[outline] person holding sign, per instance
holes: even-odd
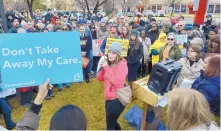
[[[143,46],[141,42],[139,40],[138,35],[138,31],[134,30],[132,30],[130,38],[128,53],[127,58],[126,57],[128,64],[128,81],[129,81],[131,85],[132,83],[132,82],[136,81],[137,77],[138,70],[141,64],[140,61],[143,55]]]
[[[180,60],[181,56],[181,51],[177,44],[176,43],[175,34],[173,33],[169,33],[167,36],[167,44],[164,46],[160,48],[159,53],[160,58],[160,62],[164,61],[169,58],[174,60],[176,61]]]
[[[126,81],[126,77],[128,73],[127,61],[121,57],[122,48],[120,43],[113,43],[109,46],[108,50],[107,59],[107,64],[103,64],[102,67],[98,73],[97,78],[100,82],[104,82],[104,92],[106,103],[105,101],[106,118],[106,122],[107,130],[121,130],[121,128],[118,122],[117,121],[119,117],[123,111],[125,107],[123,106],[117,97],[117,89],[123,88]]]
[[[87,120],[83,111],[78,107],[74,105],[66,105],[62,107],[52,116],[54,117],[51,118],[49,130],[86,130],[87,126]],[[31,105],[28,111],[24,113],[23,117],[20,120],[16,125],[16,130],[38,130],[38,129],[40,118],[39,114],[43,105],[43,102],[45,97],[48,92],[48,89],[53,87],[50,84],[50,80],[48,80],[41,86],[39,86],[39,91],[34,101]]]
[[[117,32],[116,28],[112,28],[110,29],[109,38],[118,38]],[[108,38],[107,38],[103,40],[101,45],[100,48],[101,52],[104,54],[105,54],[105,50],[107,41]]]
[[[89,60],[90,56],[89,56],[90,54],[91,49],[92,51],[92,40],[90,36],[88,35],[90,34],[86,34],[85,31],[85,26],[82,24],[81,24],[79,29],[80,31],[81,48],[81,53],[83,58],[88,58]],[[88,83],[90,82],[89,79],[89,70],[88,63],[84,68],[83,70],[84,76],[85,81]]]

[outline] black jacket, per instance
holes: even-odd
[[[147,37],[150,38],[152,44],[158,39],[159,35],[159,33],[160,33],[158,29],[153,31],[151,30],[150,29],[147,33]]]

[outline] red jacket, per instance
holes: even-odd
[[[56,25],[56,16],[53,16],[51,19],[51,23],[54,25]]]
[[[124,87],[124,83],[126,82],[126,77],[128,73],[127,61],[125,60],[121,60],[116,66],[112,67],[107,66],[103,67],[103,69],[98,73],[97,78],[100,82],[104,81],[104,91],[105,99],[108,100],[113,100],[117,98],[116,93],[117,89]]]

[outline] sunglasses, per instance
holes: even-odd
[[[64,31],[65,31],[69,30],[66,28],[61,29]]]
[[[173,38],[167,38],[168,41],[173,41],[175,39]]]
[[[152,26],[152,28],[156,28],[156,26]]]
[[[177,25],[181,27],[184,25]]]

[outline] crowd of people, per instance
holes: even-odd
[[[102,64],[102,68],[97,72],[97,80],[104,83],[105,108],[106,114],[106,124],[107,130],[121,130],[120,124],[117,121],[124,109],[125,108],[118,99],[116,93],[118,89],[123,87],[127,78],[130,86],[139,77],[144,77],[151,73],[152,67],[158,62],[162,62],[171,59],[180,63],[182,67],[180,74],[177,81],[177,88],[186,79],[193,81],[191,89],[182,89],[180,88],[174,89],[169,93],[167,115],[167,129],[176,130],[208,129],[218,129],[212,119],[212,115],[220,116],[220,26],[213,20],[211,15],[206,15],[206,21],[204,25],[194,24],[186,24],[184,16],[178,17],[175,23],[171,18],[165,18],[164,21],[158,21],[154,18],[144,19],[139,13],[135,19],[123,16],[119,16],[112,18],[104,18],[101,13],[93,14],[88,20],[82,16],[76,16],[72,14],[53,13],[49,8],[47,14],[43,15],[39,10],[36,11],[33,19],[29,20],[16,16],[12,10],[7,10],[6,14],[9,31],[8,33],[36,33],[76,31],[80,33],[80,40],[86,42],[81,45],[81,51],[82,57],[86,57],[90,60],[87,66],[83,69],[84,79],[86,83],[90,83],[90,75],[96,74],[97,67],[100,57],[93,56],[92,44],[92,40],[97,39],[102,39],[102,43],[100,49],[104,56],[106,56],[106,63]],[[24,115],[22,119],[17,124],[17,129],[20,130],[38,129],[39,115],[42,105],[44,99],[49,100],[54,97],[52,87],[49,80],[40,88],[32,87],[26,87],[17,89],[21,96],[21,105],[30,108]],[[82,110],[74,105],[67,105],[58,110],[51,119],[50,130],[86,130],[87,126],[87,120]],[[0,99],[0,112],[3,114],[7,129],[12,130],[16,125],[11,118],[11,109],[4,97]],[[125,39],[129,39],[128,52],[126,57],[121,57],[122,47],[120,43],[116,42],[112,43],[108,48],[108,53],[105,54],[106,43],[108,38]],[[180,44],[177,43],[177,35],[187,35],[187,42]],[[70,83],[63,83],[52,86],[57,86],[58,91],[62,91],[63,85],[70,89]],[[38,94],[33,103],[33,91],[37,90]]]

